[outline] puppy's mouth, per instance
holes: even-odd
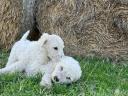
[[[52,57],[54,58],[47,56],[48,61],[59,62],[60,62],[60,59],[62,58],[56,58]]]
[[[71,83],[67,83],[66,86],[68,87],[72,85]],[[52,80],[51,79],[52,84],[56,84],[56,82],[55,82]],[[58,82],[60,85],[64,85],[64,83],[60,83]]]
[[[49,61],[53,60],[48,56],[47,55],[48,61]]]
[[[54,85],[54,81],[52,80],[51,81]]]

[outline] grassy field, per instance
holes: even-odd
[[[39,86],[39,83],[41,79],[41,77],[42,76],[38,75],[35,77],[31,78],[27,78],[24,74],[18,73],[10,75],[4,75],[0,76],[0,96],[128,96],[128,64],[112,64],[109,60],[94,58],[75,58],[79,61],[82,68],[83,73],[81,79],[77,82],[74,83],[69,86],[63,85],[58,85],[60,84],[55,85],[50,89],[46,89],[42,87]],[[8,54],[4,52],[1,52],[0,55],[0,68],[4,66],[6,64],[7,60]]]

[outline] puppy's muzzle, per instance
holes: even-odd
[[[56,76],[54,76],[54,81],[59,82],[59,78]]]

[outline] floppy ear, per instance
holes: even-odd
[[[42,46],[46,44],[48,40],[49,34],[47,33],[43,33],[39,40],[38,41],[41,45]]]

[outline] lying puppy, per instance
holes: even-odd
[[[29,31],[27,31],[19,41],[15,43],[12,49],[7,63],[5,68],[0,69],[0,74],[10,73],[17,72],[25,71],[28,76],[34,75],[38,73],[41,65],[47,64],[49,59],[56,62],[63,56],[64,56],[63,50],[64,46],[64,42],[63,41],[59,36],[55,35],[50,35],[46,33],[44,33],[38,41],[30,41],[26,39],[29,34]]]
[[[60,61],[56,63],[50,62],[47,64],[47,68],[43,66],[42,67],[42,71],[44,67],[47,71],[45,71],[45,74],[44,74],[40,83],[41,87],[42,86],[48,87],[48,88],[52,86],[52,82],[51,84],[52,81],[56,83],[67,84],[69,84],[78,80],[79,79],[80,79],[82,72],[78,61],[77,61],[71,57],[67,56],[64,56]],[[42,72],[43,74],[43,71]]]

